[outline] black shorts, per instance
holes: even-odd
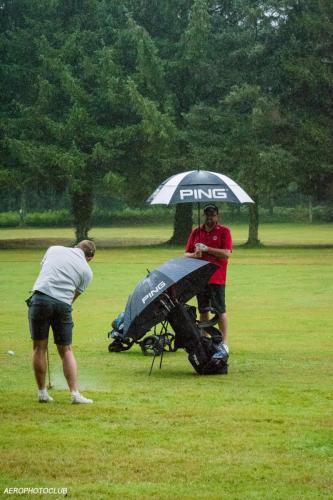
[[[225,285],[208,284],[201,292],[197,294],[197,299],[199,312],[202,313],[207,311],[207,309],[212,308],[216,310],[220,314],[226,313],[225,294]]]
[[[48,339],[50,326],[52,327],[54,338],[54,343],[58,345],[70,345],[72,342],[72,330],[74,325],[72,319],[72,309],[71,305],[62,302],[40,292],[35,292],[28,302],[29,310],[28,315],[31,338],[34,340],[43,340]]]

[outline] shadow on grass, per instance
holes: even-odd
[[[166,367],[162,366],[162,369],[159,368],[159,365],[155,366],[155,364],[151,374],[149,376],[151,362],[147,368],[147,379],[152,381],[157,379],[160,380],[168,380],[172,379],[179,380],[180,378],[184,378],[189,379],[195,377],[201,377],[196,372],[192,372],[188,370],[185,364],[184,366],[184,370],[170,370]],[[141,369],[139,370],[135,370],[135,374],[140,376],[145,375],[145,371]]]

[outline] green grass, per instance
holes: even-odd
[[[259,238],[266,245],[333,245],[333,224],[283,224],[277,223],[275,224],[261,224],[259,228]],[[103,228],[93,228],[89,235],[96,240],[97,244],[108,246],[136,245],[162,243],[170,239],[173,230],[171,225],[165,225],[153,225],[141,226],[138,232],[138,226],[111,227]],[[69,242],[74,239],[74,231],[70,228],[9,228],[7,229],[0,229],[0,241],[20,239],[28,240],[41,239],[67,239]],[[248,234],[248,225],[244,224],[230,224],[235,244],[243,244],[247,240]]]
[[[123,309],[129,293],[146,271],[183,252],[181,248],[123,248],[99,250],[93,263],[94,279],[88,290],[77,302],[74,309],[74,347],[79,367],[80,385],[85,394],[96,401],[91,407],[71,406],[55,348],[50,346],[51,373],[55,386],[52,393],[56,401],[51,405],[40,405],[34,401],[36,394],[30,363],[31,342],[29,338],[24,301],[38,272],[43,250],[1,250],[0,258],[0,493],[7,487],[68,487],[70,498],[108,499],[222,499],[327,499],[333,496],[333,434],[332,367],[333,345],[333,249],[271,249],[249,250],[236,248],[230,262],[227,300],[230,322],[230,370],[227,376],[200,377],[195,374],[183,351],[165,355],[162,371],[155,367],[152,376],[148,377],[151,358],[143,356],[136,347],[119,355],[107,353],[107,334],[112,319]],[[15,356],[8,356],[7,350],[15,350]]]

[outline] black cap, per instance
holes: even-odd
[[[209,210],[213,210],[218,214],[219,211],[217,206],[216,205],[212,203],[207,203],[209,204],[204,205],[203,211],[205,212]]]

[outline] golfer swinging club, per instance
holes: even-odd
[[[222,337],[225,349],[229,354],[228,341],[228,326],[225,299],[225,289],[228,260],[231,255],[232,249],[232,240],[231,233],[229,228],[218,223],[218,208],[215,204],[209,203],[204,206],[203,212],[204,216],[204,221],[203,225],[193,230],[188,239],[185,250],[185,256],[195,258],[203,259],[215,264],[219,267],[212,276],[204,289],[197,296],[198,305],[200,316],[200,321],[207,321],[210,307],[214,308],[218,314],[218,324]]]
[[[77,298],[85,290],[92,279],[93,273],[88,263],[93,259],[96,250],[94,242],[87,240],[83,240],[74,248],[68,248],[61,246],[51,246],[45,254],[41,263],[41,271],[33,287],[33,295],[27,301],[29,308],[29,324],[31,337],[33,341],[33,349],[32,362],[38,389],[38,402],[47,403],[54,399],[49,395],[45,384],[47,365],[47,355],[49,328],[52,327],[55,343],[63,364],[63,371],[71,393],[71,400],[73,404],[88,404],[94,402],[84,397],[78,390],[77,375],[77,364],[71,347],[73,322],[72,317],[72,304]]]

